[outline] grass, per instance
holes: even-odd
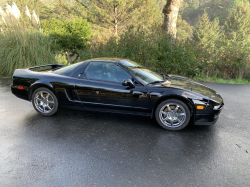
[[[193,79],[200,82],[211,82],[218,83],[233,84],[250,84],[250,80],[244,79],[231,79],[225,80],[227,79],[218,78],[214,76],[215,77],[208,77],[202,76],[204,77],[197,77],[199,76],[193,78]]]
[[[5,22],[0,25],[0,75],[6,77],[10,77],[13,73],[15,69],[31,67],[39,65],[50,64],[56,63],[55,56],[51,49],[52,41],[50,37],[43,35],[40,28],[39,21],[38,17],[36,16],[35,12],[31,15],[26,12],[27,16],[27,20],[22,17],[19,10],[14,2],[9,7],[8,12],[1,15],[0,18],[4,18]]]
[[[38,32],[27,32],[23,33],[18,30],[11,32],[5,33],[5,35],[0,34],[0,74],[3,76],[8,77],[12,75],[15,69],[37,66],[38,65],[51,64],[56,63],[54,54],[51,51],[51,39]]]

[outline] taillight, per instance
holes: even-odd
[[[19,89],[23,90],[24,89],[23,86],[18,86],[18,90]]]

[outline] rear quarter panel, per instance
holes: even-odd
[[[14,73],[12,78],[13,80],[13,84],[11,86],[12,93],[18,97],[20,97],[24,99],[29,100],[29,94],[28,96],[29,90],[30,88],[33,83],[39,80],[39,78],[34,76],[33,75],[33,74],[26,70],[22,69],[16,69]],[[22,89],[18,89],[18,86],[22,86],[24,88]]]
[[[11,87],[13,94],[23,99],[30,100],[32,99],[32,94],[34,90],[40,87],[45,87],[53,91],[56,95],[59,101],[59,102],[63,102],[67,103],[70,102],[65,93],[65,89],[72,89],[74,88],[75,78],[70,77],[51,73],[41,72],[34,72],[24,69],[26,70],[20,70],[18,69],[14,72],[13,77],[13,83]],[[18,89],[18,86],[22,86],[23,90]]]

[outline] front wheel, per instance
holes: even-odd
[[[58,100],[54,93],[50,90],[46,88],[42,87],[35,90],[32,96],[32,102],[33,106],[38,113],[44,116],[51,116],[55,114],[58,110]]]
[[[170,130],[180,130],[186,127],[188,124],[190,120],[190,111],[186,104],[179,100],[175,99],[168,99],[170,100],[166,100],[159,104],[155,112],[155,117],[159,125],[165,129]]]

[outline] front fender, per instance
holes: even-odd
[[[154,92],[151,94],[150,92],[150,100],[151,98],[150,104],[152,109],[151,113],[151,117],[153,117],[156,109],[159,104],[163,101],[169,99],[178,99],[187,104],[192,114],[196,113],[196,106],[201,104],[202,103],[205,107],[208,103],[208,99],[205,98],[198,94],[193,93],[185,90],[176,90],[178,89],[170,90],[169,89],[165,92],[157,92],[159,93]],[[204,111],[200,111],[198,112],[202,112]]]

